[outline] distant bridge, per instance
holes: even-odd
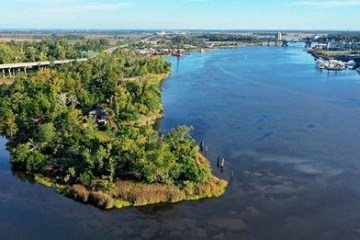
[[[73,59],[64,60],[46,61],[32,62],[18,63],[0,64],[0,75],[2,71],[2,77],[5,78],[7,77],[11,78],[23,70],[26,74],[27,73],[27,69],[38,69],[42,67],[47,67],[55,65],[60,65],[69,63],[74,62],[81,62],[86,61],[97,56],[100,53],[98,53],[89,58],[85,58]],[[123,48],[129,46],[126,44],[122,44],[124,45],[109,48],[103,51],[112,54],[115,50],[119,48]]]
[[[53,65],[60,65],[73,62],[81,62],[86,61],[89,59],[87,58],[80,58],[80,59],[60,60],[50,61],[30,62],[20,63],[0,64],[0,71],[2,71],[3,78],[6,78],[7,73],[10,78],[15,75],[22,70],[26,73],[27,73],[27,69],[33,69],[37,68],[46,67]]]

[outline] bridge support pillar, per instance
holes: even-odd
[[[25,66],[24,71],[26,75],[27,73],[26,67]]]
[[[5,73],[5,69],[2,70],[3,76],[4,79],[6,77]]]
[[[10,79],[12,76],[11,69],[9,67],[8,71]]]

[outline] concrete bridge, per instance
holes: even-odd
[[[88,59],[96,57],[99,53],[97,53],[92,56],[93,57],[76,59],[62,60],[48,61],[32,62],[18,63],[0,64],[0,73],[4,79],[8,77],[11,78],[21,71],[23,71],[27,74],[27,69],[38,69],[42,67],[47,67],[55,65],[60,65],[73,62],[80,62],[87,61]],[[112,54],[115,50],[119,48],[123,48],[128,46],[128,44],[123,44],[123,45],[112,47],[105,50],[103,51]]]
[[[19,72],[23,70],[26,74],[27,73],[27,69],[37,69],[43,67],[47,67],[53,65],[60,65],[73,62],[79,62],[86,61],[89,59],[87,58],[82,58],[80,59],[60,60],[52,61],[54,62],[48,61],[33,62],[21,63],[0,64],[0,74],[2,71],[2,77],[4,78],[8,77],[12,78],[12,76],[14,76]]]

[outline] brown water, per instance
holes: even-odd
[[[194,126],[194,136],[199,141],[204,140],[209,149],[208,158],[214,163],[217,155],[223,155],[226,160],[225,172],[221,174],[216,168],[216,174],[230,180],[231,171],[235,174],[225,195],[221,198],[167,205],[161,205],[110,211],[103,211],[68,199],[47,188],[30,182],[20,175],[14,175],[8,167],[9,156],[6,150],[0,150],[0,239],[184,239],[271,239],[278,240],[317,239],[360,239],[360,76],[354,71],[334,73],[318,72],[314,66],[314,60],[297,45],[287,48],[259,47],[212,51],[204,54],[196,53],[181,59],[171,58],[174,68],[173,74],[164,84],[163,98],[166,116],[161,125],[162,131],[182,123]],[[4,149],[5,139],[0,139],[1,149]]]

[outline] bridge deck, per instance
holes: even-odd
[[[82,59],[77,59],[61,60],[57,60],[52,62],[48,61],[33,62],[23,63],[16,63],[4,64],[0,64],[0,70],[5,69],[24,68],[32,68],[37,67],[48,66],[52,64],[59,65],[77,61],[78,62],[86,61],[89,59],[87,58],[80,58]]]

